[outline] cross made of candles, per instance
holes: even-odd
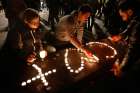
[[[34,77],[32,77],[32,78],[22,82],[21,85],[22,86],[26,86],[28,84],[32,83],[32,82],[37,80],[40,79],[41,79],[41,80],[44,85],[44,86],[48,86],[48,81],[44,78],[51,74],[56,72],[56,69],[50,70],[47,72],[43,73],[40,67],[39,68],[36,64],[32,64],[32,67],[36,69],[38,71],[38,75]]]

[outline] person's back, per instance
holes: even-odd
[[[68,36],[67,37],[68,33],[71,33],[72,34],[75,29],[74,28],[75,24],[74,23],[74,16],[70,15],[66,15],[61,18],[60,19],[60,20],[56,27],[56,37],[58,40],[65,41],[69,41]]]
[[[89,50],[84,47],[86,46],[83,46],[83,39],[84,27],[86,23],[88,20],[88,19],[91,15],[92,11],[89,5],[84,5],[80,7],[77,11],[78,12],[72,13],[74,14],[68,15],[66,16],[61,19],[60,20],[56,27],[56,35],[57,35],[56,37],[61,41],[65,41],[69,43],[70,44],[71,44],[78,49],[80,49],[88,58],[92,58],[94,60],[98,61]]]

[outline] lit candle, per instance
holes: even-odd
[[[39,52],[40,57],[43,62],[45,60],[43,59],[47,56],[47,52],[44,50],[43,50]]]
[[[38,80],[36,79],[41,79],[41,80],[44,85],[44,86],[48,86],[49,84],[45,77],[46,77],[51,74],[54,73],[56,73],[56,69],[51,70],[47,72],[43,73],[40,67],[35,64],[33,64],[32,67],[36,69],[38,71],[38,75],[34,77],[31,78],[33,79],[28,79],[27,81],[23,81],[21,84],[21,86],[25,86],[30,83],[33,83],[31,82]]]
[[[81,59],[81,63],[79,68],[77,69],[73,69],[71,68],[69,63],[68,60],[68,55],[69,51],[78,51],[79,53],[79,50],[77,49],[66,49],[66,51],[64,55],[65,66],[66,66],[68,70],[72,73],[76,73],[77,74],[84,69],[84,64],[85,66],[84,62],[84,58],[83,57],[79,58]]]

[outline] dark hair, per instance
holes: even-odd
[[[83,14],[88,12],[91,13],[92,13],[92,11],[91,7],[87,4],[83,5],[78,9],[78,12],[82,12]]]
[[[131,9],[135,12],[137,12],[136,9],[137,11],[139,4],[138,6],[139,3],[135,0],[122,0],[119,2],[118,9],[124,11],[125,11],[129,9]]]
[[[38,11],[31,8],[27,8],[23,13],[22,17],[24,21],[25,20],[29,22],[33,19],[39,17]]]

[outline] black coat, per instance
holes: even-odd
[[[37,31],[33,32],[34,36],[34,37],[36,41],[35,44],[33,38],[30,32],[30,29],[26,27],[27,26],[20,24],[18,24],[14,27],[16,28],[11,29],[8,33],[6,41],[3,47],[0,52],[0,61],[1,59],[0,66],[0,71],[2,75],[3,73],[3,77],[1,77],[2,89],[12,89],[9,91],[14,91],[12,92],[16,93],[15,90],[17,91],[17,83],[20,78],[21,75],[22,77],[22,72],[24,71],[24,67],[28,65],[27,64],[25,61],[26,57],[31,53],[34,51],[38,53],[39,50],[42,49],[41,37],[41,33],[39,29]],[[35,45],[35,50],[34,48]]]
[[[136,64],[140,58],[139,52],[138,52],[140,48],[140,21],[139,17],[133,17],[128,25],[126,30],[125,31],[127,32],[123,33],[124,35],[124,37],[128,37],[128,39],[126,41],[128,45],[128,49],[126,53],[126,55],[129,55],[127,57],[126,64],[123,69],[124,71],[128,71],[130,68],[134,66],[134,64]]]

